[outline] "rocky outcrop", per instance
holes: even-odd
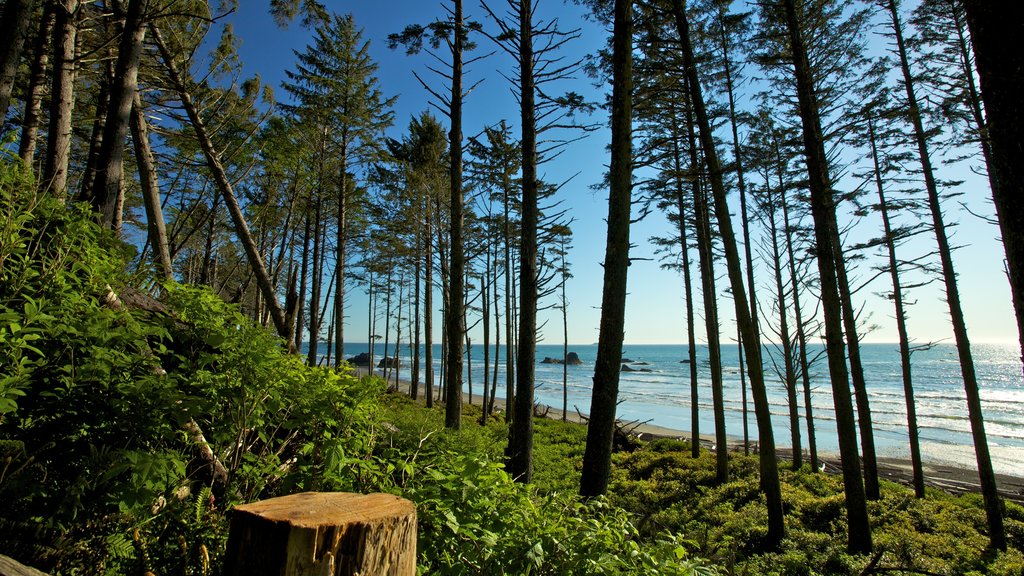
[[[627,364],[622,364],[620,370],[622,372],[644,372],[648,373],[653,371],[647,368],[633,368]]]
[[[560,359],[551,357],[546,357],[539,363],[546,364],[558,364],[577,365],[581,365],[582,361],[576,352],[569,352],[566,356],[564,361]]]
[[[400,367],[400,362],[399,358],[395,357],[384,357],[377,363],[377,368],[386,368],[396,369]]]
[[[371,358],[369,352],[364,352],[348,359],[347,362],[355,366],[369,366],[371,362]]]

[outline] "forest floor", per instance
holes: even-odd
[[[927,462],[923,462],[925,485],[956,495],[971,492],[981,492],[977,470],[947,464]],[[912,463],[906,459],[889,457],[879,457],[877,463],[880,478],[912,487],[913,478]],[[687,440],[691,437],[689,432],[659,426],[644,422],[622,422],[623,430],[641,440],[663,438]],[[1000,493],[1005,499],[1024,505],[1024,476],[997,474],[997,481]],[[826,452],[817,454],[825,472],[831,474],[841,474],[841,462],[839,454]],[[562,420],[562,410],[555,407],[539,405],[535,408],[535,414],[556,420]],[[565,420],[582,425],[588,421],[576,406],[566,414]],[[729,450],[733,452],[744,452],[744,443],[741,437],[729,436]],[[788,448],[777,448],[780,466],[792,460],[792,450]],[[506,411],[505,397],[494,397],[494,410],[497,415]],[[700,440],[703,448],[714,451],[715,447],[714,436],[702,435]],[[409,396],[411,384],[406,378],[399,378],[397,391]],[[466,404],[480,403],[482,397],[476,393],[470,398],[467,394],[463,399]],[[396,391],[394,377],[389,374],[389,390]],[[356,367],[356,373],[362,376],[368,373],[367,367]],[[752,454],[757,452],[757,443],[752,441],[749,449]],[[804,450],[804,461],[809,460],[809,453]],[[421,389],[419,402],[424,402]],[[380,368],[373,372],[380,376]]]

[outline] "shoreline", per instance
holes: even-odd
[[[925,485],[955,495],[971,492],[980,493],[980,482],[977,471],[942,463],[931,463],[923,462]],[[879,456],[877,460],[878,473],[880,478],[911,487],[913,480],[911,461],[902,458]],[[664,438],[687,441],[691,438],[689,432],[643,422],[621,421],[630,434],[640,440]],[[1006,474],[996,474],[1000,495],[1008,500],[1024,506],[1024,477]],[[831,474],[841,474],[841,461],[838,453],[818,452],[818,458],[824,472]],[[399,377],[397,390],[393,375],[387,385],[387,391],[409,395],[411,382],[407,378]],[[545,418],[562,420],[562,409],[538,403],[534,410],[541,409]],[[790,448],[776,448],[780,468],[788,467],[792,452]],[[727,449],[731,452],[742,452],[744,448],[743,439],[729,435]],[[565,421],[580,425],[586,424],[585,417],[571,407]],[[715,447],[714,436],[702,434],[699,438],[703,449],[714,451]],[[496,396],[494,400],[494,412],[505,412],[506,406],[504,398]],[[360,377],[368,374],[368,366],[353,366],[355,373]],[[751,441],[750,455],[757,454],[757,442]],[[482,394],[473,394],[474,404],[479,405]],[[379,377],[382,369],[374,369],[374,375]],[[809,458],[808,450],[804,450],[805,463]],[[466,396],[463,403],[470,404],[469,400]],[[424,403],[422,396],[417,402]]]

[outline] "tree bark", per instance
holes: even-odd
[[[974,0],[964,2],[969,30],[971,34],[982,99],[985,105],[987,135],[997,182],[992,192],[1006,256],[1006,261],[1024,360],[1024,236],[1020,232],[1024,227],[1024,148],[1020,145],[1024,140],[1024,127],[1021,115],[1021,103],[1024,99],[1024,56],[1019,49],[1007,49],[1007,42],[1024,37],[1024,20],[1012,15],[1006,3],[995,0]]]
[[[782,255],[779,243],[779,232],[777,224],[778,207],[770,183],[766,182],[766,193],[770,196],[766,208],[771,239],[773,261],[772,263],[776,286],[778,307],[780,320],[779,331],[784,360],[784,383],[787,391],[792,447],[792,470],[799,470],[802,465],[802,452],[799,417],[799,408],[797,402],[797,382],[794,363],[792,340],[789,328],[788,308],[782,270]]]
[[[450,221],[450,280],[448,286],[449,295],[446,310],[445,340],[447,349],[445,381],[446,397],[445,426],[452,429],[461,429],[463,352],[465,327],[464,307],[465,277],[465,265],[463,232],[464,222],[464,197],[462,177],[463,168],[462,113],[463,36],[467,31],[463,21],[463,0],[454,0],[454,30],[452,44],[452,82],[450,116],[451,126],[449,138],[450,150],[450,197],[449,201]]]
[[[869,136],[875,181],[879,202],[879,209],[883,224],[884,241],[887,250],[889,262],[889,270],[893,288],[892,298],[894,305],[899,342],[902,380],[904,387],[907,416],[907,423],[912,469],[912,481],[917,499],[924,498],[925,488],[920,449],[919,434],[912,375],[911,355],[904,303],[894,236],[890,221],[889,206],[885,194],[873,120],[869,120]]]
[[[44,166],[43,179],[44,188],[57,197],[63,199],[67,196],[72,129],[72,116],[75,100],[74,86],[76,73],[78,20],[80,0],[60,0],[56,5],[56,16],[53,63],[53,74],[50,103],[46,159]]]
[[[721,484],[728,481],[728,441],[725,421],[721,348],[721,325],[719,321],[713,244],[710,221],[711,212],[706,191],[702,188],[700,175],[702,171],[698,153],[698,144],[695,129],[694,108],[691,97],[691,103],[687,110],[686,122],[689,139],[690,173],[695,220],[706,334],[710,367],[715,433],[716,482]]]
[[[745,344],[744,348],[759,434],[761,487],[765,493],[768,516],[768,531],[764,543],[770,548],[778,547],[785,533],[781,492],[770,410],[763,374],[760,341],[754,327],[742,277],[743,273],[729,211],[722,173],[699,81],[683,0],[674,0],[672,7],[682,47],[685,68],[691,100],[700,130],[700,138],[714,199],[714,208],[723,242],[730,285],[732,290],[737,321]]]
[[[691,457],[698,458],[700,453],[699,388],[696,354],[696,344],[693,300],[689,253],[689,239],[684,196],[682,164],[679,143],[681,137],[678,132],[677,123],[673,122],[672,146],[673,150],[673,163],[676,200],[678,213],[681,254],[687,323],[686,328],[688,348],[688,358],[690,382],[691,418]]]
[[[529,483],[532,479],[534,379],[535,375],[538,290],[538,200],[535,91],[533,72],[534,61],[532,16],[533,4],[532,0],[519,0],[519,60],[521,121],[522,181],[520,241],[519,328],[520,339],[517,354],[515,411],[510,442],[509,473],[523,483]]]
[[[150,245],[153,251],[154,260],[164,281],[173,281],[173,271],[166,228],[162,212],[155,162],[150,143],[147,123],[145,118],[142,101],[138,93],[134,93],[134,105],[131,112],[130,125],[147,219],[147,228]]]
[[[587,438],[582,468],[580,494],[585,497],[599,496],[606,492],[609,480],[624,332],[627,277],[629,262],[629,237],[632,182],[632,51],[633,41],[632,2],[628,0],[614,0],[612,52],[611,144],[609,206],[600,327]]]
[[[42,101],[46,89],[47,71],[51,38],[54,26],[54,4],[48,1],[44,3],[43,13],[35,39],[27,99],[19,146],[19,156],[26,164],[33,165],[38,139],[38,132],[42,111]]]
[[[31,0],[7,0],[3,7],[2,17],[0,17],[0,119],[6,117],[21,58],[22,49],[28,32],[35,1]]]
[[[867,502],[861,475],[857,443],[857,436],[843,342],[842,309],[837,286],[835,256],[831,231],[835,217],[831,183],[807,52],[803,40],[794,0],[784,0],[791,54],[794,64],[806,162],[808,171],[812,214],[815,225],[816,252],[820,278],[826,345],[842,465],[848,526],[847,548],[852,553],[866,553],[872,550],[872,541],[867,511]]]
[[[983,498],[988,522],[990,545],[998,550],[1005,550],[1007,545],[1001,503],[988,445],[981,404],[980,393],[957,284],[951,249],[946,232],[937,185],[934,175],[926,136],[914,88],[913,79],[902,34],[895,0],[889,0],[888,5],[893,24],[909,107],[909,118],[912,123],[928,197],[928,201],[940,258],[947,300],[963,378]],[[997,174],[1002,175],[1000,166]],[[1002,185],[996,188],[1002,192]],[[1019,234],[1019,228],[1012,233]],[[1020,141],[1015,145],[1020,149]]]
[[[348,142],[347,130],[343,130],[340,158],[340,181],[339,185],[336,242],[334,315],[334,331],[335,367],[339,368],[344,360],[345,271],[347,232],[346,234],[348,174],[347,170],[348,156]]]
[[[796,262],[796,253],[793,246],[793,228],[790,223],[789,212],[789,207],[786,195],[786,185],[781,160],[781,153],[777,139],[773,137],[783,219],[784,233],[793,301],[795,330],[799,351],[797,355],[800,363],[801,377],[805,410],[805,418],[808,440],[808,446],[811,468],[815,471],[819,470],[813,412],[812,395],[806,342],[807,338],[806,327],[801,308],[799,281]]]
[[[318,356],[319,336],[322,319],[319,313],[320,307],[320,295],[322,284],[323,264],[321,232],[321,198],[318,192],[314,210],[313,236],[312,275],[310,291],[307,365],[316,366],[319,360]]]
[[[862,462],[866,497],[870,500],[878,500],[880,496],[876,453],[874,444],[872,419],[863,368],[860,356],[860,343],[856,323],[856,313],[852,303],[852,295],[848,280],[840,235],[834,216],[831,223],[832,245],[835,252],[834,260],[848,354],[850,376],[856,402],[857,420],[862,450]]]
[[[144,21],[149,0],[128,0],[119,46],[117,59],[103,135],[96,167],[97,171],[90,197],[93,207],[100,215],[100,224],[111,228],[118,216],[116,209],[122,186],[124,141],[128,134],[132,108],[136,93],[138,72],[146,28]]]

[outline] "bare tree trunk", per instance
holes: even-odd
[[[19,157],[27,164],[31,165],[34,160],[38,138],[38,130],[42,113],[42,103],[44,94],[46,90],[47,70],[49,62],[49,52],[54,26],[54,4],[47,0],[44,4],[43,15],[39,25],[35,40],[33,58],[26,106],[19,147]]]
[[[690,170],[697,242],[706,334],[710,365],[715,433],[716,482],[720,484],[728,481],[728,443],[725,420],[721,347],[721,326],[718,314],[717,292],[715,279],[714,252],[707,195],[701,184],[701,167],[695,130],[692,98],[687,111],[686,121],[689,140]]]
[[[446,310],[445,340],[447,347],[447,354],[445,386],[447,394],[446,399],[445,426],[452,429],[461,429],[462,393],[463,341],[465,330],[464,303],[465,281],[465,271],[463,229],[464,225],[464,195],[462,177],[463,150],[462,121],[462,107],[463,91],[462,84],[463,64],[462,60],[464,27],[462,0],[454,0],[454,30],[452,44],[452,86],[450,102],[450,113],[451,127],[449,139],[450,149],[450,281],[448,285],[449,295]]]
[[[495,335],[494,362],[492,377],[490,400],[487,411],[493,413],[493,407],[495,399],[498,380],[500,349],[501,351],[501,336],[499,298],[499,292],[497,284],[497,278],[499,273],[498,264],[498,248],[495,243],[493,262],[494,262],[493,279],[493,302]],[[508,354],[508,347],[506,344],[506,354]]]
[[[3,7],[2,18],[0,22],[0,75],[0,119],[6,117],[17,74],[24,42],[27,37],[35,0],[7,0]]]
[[[793,304],[796,335],[799,348],[798,356],[800,364],[802,385],[805,409],[805,418],[808,437],[808,445],[811,468],[815,471],[819,470],[814,423],[812,397],[806,341],[806,329],[802,313],[800,300],[799,281],[796,264],[796,254],[792,243],[793,229],[790,224],[789,213],[784,177],[781,168],[778,173],[781,206],[783,215],[784,235],[786,242],[786,250],[789,267]],[[777,139],[774,141],[776,157],[781,162]]]
[[[311,220],[309,212],[310,207],[307,201],[304,207],[304,221],[302,255],[301,256],[299,285],[297,309],[296,314],[296,323],[294,331],[295,335],[293,345],[297,351],[301,350],[301,342],[304,329],[304,320],[306,308],[306,304],[307,282],[309,270],[310,252],[309,248],[311,231]]]
[[[853,553],[866,553],[872,550],[872,542],[866,499],[857,450],[857,436],[843,342],[842,309],[837,286],[835,256],[837,252],[832,245],[835,210],[832,197],[833,193],[809,62],[798,19],[794,0],[784,0],[784,4],[797,83],[797,93],[803,130],[804,149],[808,171],[812,213],[815,224],[816,252],[821,283],[821,294],[824,317],[826,345],[841,456],[848,523],[848,550]]]
[[[991,547],[1005,551],[1007,545],[1001,503],[988,445],[981,404],[979,387],[961,305],[952,256],[942,212],[937,183],[934,177],[927,140],[914,88],[913,77],[908,60],[895,0],[889,0],[888,5],[893,24],[909,107],[909,117],[914,129],[914,134],[926,187],[942,269],[942,273],[951,320],[963,377],[982,493],[984,499]],[[1018,70],[1017,74],[1020,79],[1022,73]],[[1003,186],[998,186],[1000,194]]]
[[[631,0],[615,0],[612,48],[611,150],[609,176],[609,207],[600,328],[587,439],[582,469],[580,494],[585,497],[599,496],[606,492],[609,480],[624,332],[625,308],[629,259],[629,236],[632,181],[632,52],[633,40],[632,4]]]
[[[145,208],[147,216],[147,227],[150,245],[153,251],[154,259],[162,278],[166,281],[173,281],[173,271],[165,223],[163,217],[154,157],[150,146],[147,123],[145,118],[142,101],[138,93],[135,93],[130,124]]]
[[[852,303],[852,295],[846,272],[846,266],[838,227],[833,216],[831,233],[835,255],[834,260],[845,334],[851,380],[856,402],[857,420],[862,450],[862,458],[866,498],[870,500],[878,500],[880,496],[877,467],[877,458],[874,444],[872,419],[863,368],[860,356],[860,343],[856,325],[856,313]]]
[[[1024,360],[1024,235],[1020,234],[1024,227],[1024,151],[1021,147],[1024,137],[1020,104],[1024,97],[1024,55],[1017,49],[1007,50],[1007,43],[1024,36],[1024,21],[1012,14],[1007,3],[993,0],[972,0],[964,3],[968,26],[971,34],[982,99],[985,105],[987,135],[983,132],[983,140],[987,139],[991,148],[991,162],[997,181],[992,191],[1006,256],[1007,268],[1022,347],[1022,360]]]
[[[520,338],[516,359],[516,397],[508,463],[509,473],[523,483],[532,481],[533,465],[533,416],[538,294],[538,198],[536,124],[532,11],[534,3],[529,0],[519,0],[519,66],[522,139],[522,177],[519,293],[520,297],[519,330]]]
[[[177,92],[189,118],[216,184],[227,205],[237,233],[256,277],[257,284],[268,308],[278,334],[283,337],[290,335],[283,311],[278,300],[265,266],[235,196],[229,179],[220,161],[220,155],[215,149],[204,124],[192,100],[191,96],[157,27],[151,23],[150,28],[153,38],[159,49],[173,87]]]
[[[696,352],[696,345],[693,298],[690,268],[688,230],[684,197],[682,164],[679,143],[681,136],[678,132],[677,124],[673,121],[673,133],[672,137],[673,153],[673,166],[675,173],[675,189],[678,214],[682,265],[687,323],[688,360],[690,377],[691,407],[691,454],[692,458],[698,458],[700,453],[699,392]]]
[[[751,317],[742,276],[742,267],[736,245],[736,237],[732,226],[722,173],[700,85],[683,0],[674,0],[673,10],[682,47],[691,101],[700,131],[701,143],[713,193],[715,214],[723,241],[729,280],[733,294],[736,316],[745,343],[744,347],[759,434],[761,487],[765,493],[768,516],[768,531],[765,544],[771,548],[777,547],[785,534],[781,492],[770,410],[763,374],[760,341]]]
[[[321,232],[321,198],[318,193],[314,208],[313,243],[311,294],[309,308],[309,327],[307,365],[316,366],[318,362],[319,333],[323,317],[319,314],[320,304],[320,295],[322,283],[323,263]]]
[[[425,251],[424,264],[425,268],[423,320],[424,328],[425,377],[424,388],[425,401],[428,408],[433,407],[434,401],[433,337],[433,236],[431,203],[428,198],[424,211],[425,221]]]
[[[482,412],[481,423],[486,424],[489,408],[488,384],[490,367],[490,287],[493,282],[491,275],[491,253],[489,248],[485,247],[485,261],[481,284],[481,314],[483,338],[483,379]]]
[[[91,190],[84,190],[93,206],[100,216],[100,224],[111,228],[119,215],[116,207],[123,180],[123,160],[124,142],[129,130],[131,112],[137,87],[137,80],[143,42],[146,30],[144,20],[149,0],[128,0],[115,68],[101,144],[96,162],[96,173]]]
[[[797,383],[791,334],[789,329],[788,308],[782,270],[782,255],[779,243],[779,232],[777,224],[777,213],[776,194],[772,192],[770,182],[766,181],[766,187],[769,198],[766,208],[771,239],[773,272],[775,277],[779,315],[780,319],[779,332],[784,360],[784,382],[787,393],[792,445],[792,470],[798,470],[803,466],[797,389]]]
[[[869,120],[869,134],[875,182],[879,199],[879,208],[883,224],[884,239],[889,259],[889,270],[893,288],[892,298],[894,305],[899,341],[902,375],[907,413],[907,424],[915,493],[916,498],[925,498],[925,488],[920,448],[918,427],[912,377],[911,353],[906,322],[906,316],[894,235],[890,222],[889,207],[885,194],[873,120]]]
[[[60,0],[56,5],[56,16],[53,65],[53,79],[51,91],[46,160],[44,165],[43,178],[44,187],[57,197],[62,199],[67,197],[68,177],[72,132],[72,115],[75,101],[74,82],[75,84],[78,23],[80,0]]]
[[[414,310],[412,314],[412,320],[414,324],[412,342],[412,356],[410,395],[413,400],[418,399],[420,378],[420,371],[421,321],[420,311],[421,301],[421,269],[422,247],[422,230],[418,228],[416,232],[416,251],[414,255],[414,295],[413,300]]]
[[[347,239],[346,228],[348,180],[347,166],[348,159],[347,132],[341,136],[343,141],[340,154],[340,188],[338,196],[338,211],[336,244],[334,318],[335,316],[334,330],[335,368],[340,367],[344,359],[345,274],[346,258],[346,243]]]

